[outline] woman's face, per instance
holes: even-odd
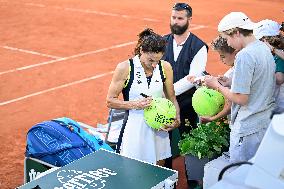
[[[231,53],[226,53],[219,50],[218,51],[220,58],[221,61],[228,66],[232,67],[234,64],[235,57],[236,53],[235,52]]]
[[[155,68],[161,59],[163,55],[163,53],[161,52],[157,53],[151,52],[144,53],[143,50],[141,53],[140,60],[143,65],[147,68]]]

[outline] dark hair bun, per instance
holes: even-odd
[[[152,29],[148,28],[145,29],[138,35],[140,39],[145,37],[148,36],[152,35],[154,33]]]

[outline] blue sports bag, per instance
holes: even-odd
[[[32,157],[43,161],[56,166],[60,167],[70,163],[86,155],[96,151],[102,148],[106,150],[113,151],[113,149],[102,140],[88,133],[75,121],[69,118],[64,117],[48,121],[41,122],[35,125],[28,131],[27,136],[26,157]]]

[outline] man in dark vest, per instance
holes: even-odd
[[[174,78],[174,86],[175,92],[180,108],[180,113],[181,123],[179,129],[179,131],[181,138],[183,133],[189,133],[192,127],[196,127],[196,124],[198,120],[198,116],[193,109],[192,104],[192,96],[196,89],[192,83],[188,80],[188,76],[194,76],[198,77],[203,75],[202,74],[205,70],[207,59],[208,48],[206,44],[195,35],[191,33],[189,28],[192,18],[192,8],[188,4],[184,3],[176,3],[173,7],[171,15],[170,24],[171,34],[166,35],[167,45],[165,53],[162,59],[168,61],[171,65],[173,70]],[[172,168],[172,159],[166,159],[166,167]],[[172,152],[174,147],[178,146],[172,146]],[[170,131],[170,139],[172,134]]]

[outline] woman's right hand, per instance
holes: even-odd
[[[134,104],[133,109],[140,109],[138,110],[144,109],[150,106],[152,101],[152,97],[146,97],[148,98],[144,98],[134,101]]]

